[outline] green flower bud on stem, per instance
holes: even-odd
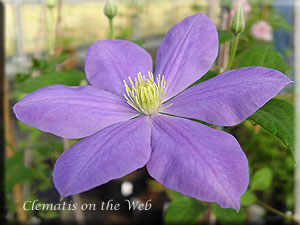
[[[109,35],[110,33],[110,38],[113,39],[115,38],[113,26],[113,19],[117,14],[117,6],[115,2],[115,0],[106,0],[104,8],[104,13],[107,17],[109,21],[109,26],[110,30]]]
[[[54,8],[56,6],[57,2],[57,0],[48,0],[47,3],[47,7],[50,9]]]
[[[239,1],[238,6],[233,16],[231,23],[231,27],[230,27],[232,32],[236,35],[237,34],[239,34],[243,32],[245,28],[245,22],[243,9],[241,1],[240,3]]]
[[[231,52],[229,60],[226,68],[225,71],[230,70],[234,60],[236,54],[238,43],[239,37],[241,32],[242,33],[244,31],[245,27],[245,22],[243,9],[242,4],[239,0],[238,6],[236,9],[231,22],[231,30],[233,33],[233,41],[231,47]]]
[[[221,8],[228,9],[228,10],[232,10],[233,6],[233,0],[221,0],[220,4]]]
[[[115,0],[106,0],[104,8],[104,13],[110,20],[114,18],[113,17],[117,15],[117,6],[115,2]]]

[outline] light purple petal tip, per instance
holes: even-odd
[[[149,70],[150,72],[153,69],[151,56],[142,48],[136,44],[132,42],[123,40],[105,40],[95,42],[87,51],[85,61],[85,70],[88,81],[94,86],[107,91],[123,96],[125,89],[124,85],[123,80],[128,80],[128,76],[135,77],[139,71],[144,75],[147,75]]]
[[[230,126],[238,124],[250,116],[272,98],[278,94],[285,86],[291,82],[289,78],[277,70],[261,67],[247,67],[239,69],[224,72],[211,79],[198,84],[186,90],[167,103],[166,104],[174,103],[170,106],[162,111],[166,113],[184,117],[193,118],[213,124],[223,126]]]
[[[203,13],[200,13],[186,18],[171,28],[164,38],[158,49],[156,60],[156,67],[155,74],[160,74],[165,76],[167,91],[165,98],[166,100],[182,91],[202,76],[210,69],[218,54],[218,34],[215,26],[211,20]]]
[[[28,125],[35,127],[43,131],[52,133],[58,136],[66,138],[81,138],[92,134],[114,123],[127,120],[139,114],[132,108],[129,106],[124,98],[113,94],[103,90],[100,90],[92,86],[71,87],[62,85],[52,85],[40,89],[29,94],[17,103],[13,109],[17,118]]]
[[[143,116],[132,120],[115,124],[100,131],[91,136],[84,139],[63,153],[56,162],[53,173],[53,180],[56,188],[61,196],[65,197],[74,194],[83,192],[105,183],[113,179],[119,178],[139,168],[143,167],[148,160],[151,152],[150,145],[150,136],[151,130],[148,118]]]
[[[158,115],[153,118],[152,123],[152,134],[151,143],[152,151],[150,159],[146,165],[150,175],[159,182],[169,188],[202,201],[217,202],[222,208],[232,208],[238,210],[240,207],[240,198],[247,188],[249,180],[248,169],[248,162],[246,157],[240,146],[234,137],[229,134],[222,131],[213,129],[196,122],[181,118]]]

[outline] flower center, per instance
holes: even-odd
[[[159,74],[156,78],[156,83],[154,79],[153,73],[148,72],[149,79],[146,79],[144,75],[139,72],[133,82],[130,76],[128,78],[130,82],[132,87],[130,89],[125,80],[123,80],[127,95],[123,94],[127,101],[127,103],[139,112],[143,114],[149,115],[153,115],[159,111],[163,101],[166,91],[166,89],[164,77]]]

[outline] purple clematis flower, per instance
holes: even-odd
[[[209,18],[202,13],[187,17],[170,29],[158,49],[156,60],[156,69],[154,75],[150,72],[153,66],[150,55],[143,49],[132,42],[121,40],[96,41],[87,51],[85,65],[86,76],[91,85],[72,87],[61,85],[47,86],[31,93],[17,103],[13,108],[18,119],[45,132],[49,132],[64,138],[85,138],[63,153],[56,162],[53,174],[54,183],[61,196],[67,196],[85,191],[127,174],[146,165],[148,172],[152,177],[165,186],[181,193],[203,201],[216,202],[223,208],[240,209],[240,197],[247,188],[249,180],[247,159],[236,139],[230,134],[209,127],[185,118],[192,118],[221,126],[229,126],[237,124],[244,120],[278,93],[291,80],[279,71],[261,67],[250,67],[228,71],[185,90],[191,84],[197,80],[209,70],[218,55],[218,35],[215,26]]]

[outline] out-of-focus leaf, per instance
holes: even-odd
[[[294,153],[294,128],[295,124],[294,121],[295,109],[292,105],[285,101],[280,99],[272,99],[263,106],[263,107],[256,111],[253,115],[249,117],[251,119],[271,133],[275,135],[282,140],[285,145]]]
[[[133,42],[137,44],[141,47],[143,47],[144,43],[144,40],[134,40],[131,42]]]
[[[179,197],[183,197],[183,195],[178,192],[175,191],[171,189],[167,189],[166,191],[168,196],[172,199],[175,199]]]
[[[214,71],[210,70],[208,72],[199,79],[193,83],[193,84],[188,87],[189,88],[197,84],[210,79],[218,75],[218,73]]]
[[[39,70],[40,70],[47,65],[47,64],[46,60],[37,58],[32,58],[32,69]]]
[[[18,183],[28,180],[33,177],[31,170],[24,166],[23,161],[23,151],[18,151],[10,158],[6,161],[5,168],[6,172],[5,177],[5,190],[8,191],[12,190],[13,186]]]
[[[198,201],[192,198],[186,196],[182,196],[177,198],[172,201],[171,202],[167,210],[164,218],[165,222],[166,225],[176,225],[174,224],[183,225],[181,224],[190,225],[195,224],[200,215],[205,211],[206,207]]]
[[[63,63],[64,61],[68,59],[68,56],[64,54],[62,54],[58,56],[47,61],[47,63],[41,72],[54,72],[56,70],[56,66],[59,64]]]
[[[30,79],[30,74],[20,73],[16,74],[16,75],[15,79],[17,83],[21,83],[28,79]]]
[[[260,66],[275,69],[280,71],[283,73],[287,72],[286,71],[286,65],[282,58],[277,51],[275,51],[272,47],[268,46],[259,46],[248,51],[242,58],[240,63],[240,67],[256,66]]]
[[[233,36],[231,31],[227,30],[220,30],[218,31],[219,45],[224,43],[233,39]],[[247,41],[249,40],[245,35],[241,34],[240,35],[240,39],[246,40]]]
[[[252,193],[250,191],[246,191],[241,197],[241,205],[244,206],[250,205],[256,201],[256,196]]]
[[[211,208],[218,222],[219,223],[223,225],[235,225],[244,224],[244,223],[245,216],[244,211],[242,207],[238,212],[236,210],[230,209],[224,209],[220,207],[215,203],[211,203]]]
[[[196,122],[201,123],[207,126],[212,127],[215,125],[207,123],[206,122],[195,119],[190,118],[186,118],[188,119]]]
[[[293,31],[295,28],[294,27],[280,21],[274,21],[270,20],[270,22],[272,26],[277,28],[281,28],[288,31]]]
[[[231,31],[227,30],[219,30],[218,32],[219,44],[225,43],[226,42],[232,40],[233,36]]]
[[[75,86],[79,85],[81,80],[85,79],[85,77],[84,73],[76,70],[72,71],[66,72],[54,72],[52,73],[44,74],[38,77],[28,79],[19,86],[19,88],[21,91],[29,93],[38,89],[49,85],[60,84],[70,86]]]
[[[271,169],[266,167],[267,168],[263,168],[255,172],[251,179],[250,188],[252,190],[261,190],[259,191],[265,190],[269,188],[272,182],[272,180],[273,174]]]
[[[57,57],[46,60],[46,59],[33,58],[32,61],[32,68],[33,70],[37,70],[41,72],[42,73],[46,73],[55,72],[56,70],[56,66],[61,63],[68,59],[68,56],[64,54],[62,54],[58,56]]]
[[[60,215],[60,213],[54,210],[40,210],[39,212],[38,210],[39,216],[40,217],[46,219],[51,219],[58,218]],[[48,203],[44,203],[42,204],[46,204]]]

